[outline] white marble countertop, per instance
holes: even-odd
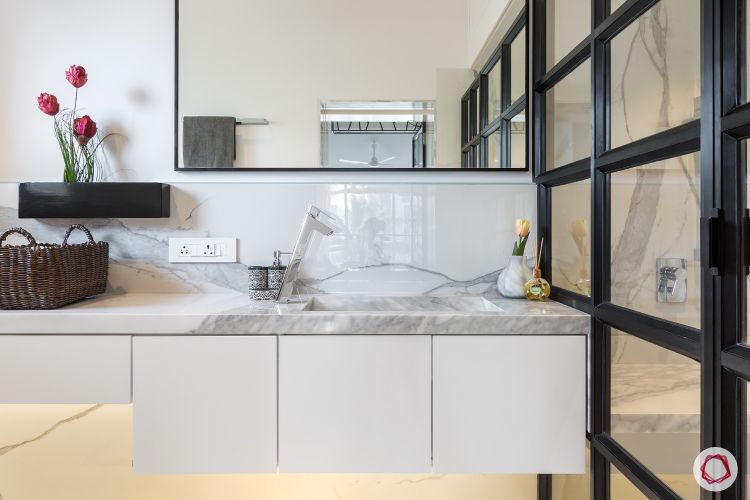
[[[305,311],[307,302],[279,305],[269,301],[251,302],[244,293],[173,294],[131,293],[118,295],[107,295],[74,304],[61,309],[46,311],[0,311],[0,334],[122,334],[263,335],[338,334],[455,334],[482,335],[492,334],[525,335],[586,335],[589,331],[589,315],[554,302],[536,303],[525,300],[491,299],[488,310],[459,311],[453,310],[408,310],[408,305],[401,310],[359,311]],[[443,297],[434,299],[442,302],[460,301],[461,297]],[[407,298],[393,297],[384,300],[403,301]]]

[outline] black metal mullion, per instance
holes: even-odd
[[[540,184],[537,191],[537,210],[539,221],[538,225],[537,240],[541,242],[543,237],[548,250],[542,254],[542,263],[543,277],[551,284],[552,252],[550,251],[552,238],[551,237],[552,201],[552,189],[548,186]]]
[[[511,104],[510,106],[497,117],[488,123],[482,131],[482,135],[487,136],[499,129],[503,120],[509,120],[511,119],[526,109],[527,99],[525,95]]]
[[[552,500],[552,476],[548,474],[537,474],[537,500]]]
[[[725,349],[722,353],[722,359],[721,361],[724,368],[731,371],[738,376],[750,381],[750,346],[739,344]]]
[[[651,316],[609,303],[603,303],[594,307],[594,314],[597,319],[604,322],[608,325],[667,349],[674,351],[697,361],[701,360],[701,334],[700,330],[662,319]]]
[[[592,95],[591,116],[592,130],[589,172],[591,183],[592,250],[591,255],[591,307],[592,311],[590,348],[591,352],[591,406],[590,410],[591,454],[591,500],[609,499],[611,486],[609,458],[601,447],[596,444],[596,437],[609,434],[611,424],[611,329],[596,317],[595,310],[597,305],[609,300],[610,264],[609,256],[610,246],[610,196],[608,176],[596,168],[597,157],[607,146],[608,129],[606,121],[608,106],[608,65],[604,44],[593,36],[590,40],[591,68],[591,91]],[[606,20],[609,9],[609,0],[592,0],[592,32]]]
[[[596,161],[596,167],[605,172],[612,172],[650,163],[694,152],[700,150],[700,122],[696,120],[659,133],[607,151],[601,152]],[[603,136],[598,139],[596,148],[606,148],[607,137]]]
[[[658,500],[683,499],[673,491],[661,480],[611,437],[606,433],[595,436],[592,442],[592,447],[598,451],[637,487],[643,494],[652,499]],[[605,497],[592,497],[598,500]]]
[[[750,103],[747,103],[735,108],[721,119],[720,127],[723,132],[735,138],[745,138],[750,137]]]
[[[531,130],[531,156],[533,177],[536,179],[542,172],[544,162],[543,157],[545,149],[546,134],[544,130],[545,126],[546,98],[544,93],[536,89],[537,83],[544,75],[546,64],[546,29],[545,25],[546,11],[546,0],[534,0],[531,18],[531,35],[533,39],[531,63],[532,85],[531,95],[533,118],[531,122],[531,127],[527,128]]]
[[[645,12],[656,4],[660,0],[627,0],[613,13],[601,22],[594,30],[594,37],[601,41],[606,41],[610,40],[634,21],[638,19]]]
[[[740,471],[734,484],[722,494],[722,498],[744,499],[747,486],[744,472],[746,468],[746,400],[740,377],[750,376],[750,348],[740,345],[746,326],[746,266],[744,249],[746,176],[741,138],[750,136],[750,105],[738,106],[745,94],[743,83],[746,78],[744,35],[744,0],[702,1],[702,25],[707,41],[702,49],[704,71],[702,89],[705,95],[700,105],[709,107],[712,130],[706,125],[705,144],[711,146],[710,164],[704,161],[703,181],[710,182],[701,192],[709,198],[702,201],[703,217],[719,214],[719,232],[710,246],[718,250],[718,272],[704,265],[703,274],[705,280],[704,291],[712,294],[704,302],[704,333],[706,337],[702,375],[703,402],[702,447],[721,446],[733,453],[739,462]]]
[[[587,158],[543,173],[536,177],[536,182],[550,187],[557,186],[586,179],[590,177],[590,159]]]
[[[590,500],[607,500],[610,496],[610,476],[609,463],[606,457],[595,444],[595,437],[609,433],[611,420],[610,413],[611,390],[610,375],[611,358],[610,353],[610,330],[606,325],[592,316],[590,339],[590,383],[589,387],[590,395],[590,459],[591,463],[590,486]]]
[[[582,294],[576,293],[569,290],[552,285],[551,299],[579,310],[589,315],[593,315],[593,309],[590,298]],[[547,280],[551,283],[553,281]]]
[[[507,109],[502,112],[501,117],[503,119],[510,119],[516,116],[521,112],[525,110],[527,104],[527,100],[525,95],[509,105]]]
[[[585,39],[570,53],[557,63],[537,81],[535,87],[537,91],[543,92],[549,90],[589,58],[590,54],[590,42],[591,38],[590,36]]]

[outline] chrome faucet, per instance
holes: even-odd
[[[289,262],[283,277],[282,283],[275,301],[284,303],[289,302],[294,286],[297,277],[301,266],[301,262],[304,256],[313,232],[318,232],[326,236],[333,234],[334,228],[322,221],[320,216],[324,216],[333,221],[333,218],[321,210],[311,204],[304,217],[301,229]]]

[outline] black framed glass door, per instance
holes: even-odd
[[[747,383],[750,379],[750,349],[747,332],[747,271],[750,264],[746,141],[750,136],[750,107],[747,96],[747,7],[742,0],[536,0],[532,1],[533,168],[539,191],[540,232],[550,244],[544,267],[555,299],[592,314],[590,374],[590,487],[582,493],[579,478],[555,477],[540,481],[548,498],[719,498],[699,487],[693,477],[693,460],[702,449],[721,445],[737,457],[741,474],[721,498],[747,499]]]

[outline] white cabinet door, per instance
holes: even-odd
[[[130,336],[66,335],[9,335],[0,337],[0,403],[15,404],[34,404],[39,403],[70,404],[129,403],[131,398],[131,340]]]
[[[584,472],[585,437],[586,377],[585,336],[554,336],[435,336],[433,345],[434,365],[433,381],[434,387],[433,413],[434,472],[467,473],[543,473],[580,474]]]
[[[178,474],[275,472],[277,459],[276,446],[276,337],[226,337],[164,336],[160,337],[135,337],[133,347],[133,460],[136,473]]]
[[[301,336],[280,338],[279,359],[279,471],[284,472],[388,472],[430,472],[430,338],[426,336],[357,336]]]

